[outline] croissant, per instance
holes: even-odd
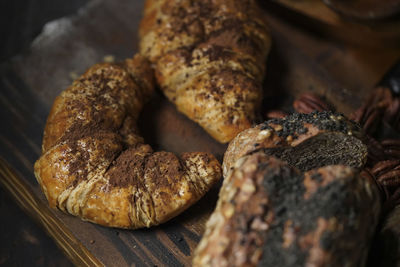
[[[224,160],[226,172],[216,209],[206,224],[206,230],[194,254],[193,266],[365,266],[368,250],[378,222],[381,208],[380,193],[374,181],[363,177],[359,170],[365,163],[367,155],[367,148],[363,143],[363,135],[361,129],[341,115],[328,112],[307,114],[297,114],[263,123],[240,134],[231,142]]]
[[[145,4],[144,15],[139,28],[140,40],[140,52],[152,62],[156,71],[156,77],[159,85],[167,98],[176,105],[177,109],[204,128],[212,137],[222,143],[228,142],[243,130],[249,128],[256,117],[262,98],[262,88],[261,84],[264,76],[266,59],[270,48],[271,42],[266,23],[260,9],[255,0],[205,0],[201,1],[185,0],[158,0],[147,0]]]
[[[50,112],[45,128],[41,155],[34,167],[35,175],[51,206],[86,220],[106,226],[135,229],[159,224],[177,215],[199,199],[221,176],[220,163],[209,153],[183,153],[180,158],[169,152],[154,152],[138,133],[136,122],[143,105],[151,96],[154,85],[152,71],[148,62],[140,55],[119,64],[104,63],[95,65],[90,68],[67,89],[57,97]]]

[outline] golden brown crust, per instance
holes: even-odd
[[[184,153],[180,158],[169,152],[153,152],[138,133],[136,122],[143,105],[150,97],[154,87],[151,68],[146,60],[139,55],[120,64],[96,64],[57,97],[52,108],[46,124],[42,148],[42,155],[35,164],[35,175],[51,206],[86,220],[107,226],[126,228],[148,227],[159,224],[177,215],[199,199],[222,176],[219,162],[210,154],[197,152],[193,153]]]
[[[175,104],[180,111],[199,124],[212,136],[217,140],[223,143],[228,142],[243,130],[249,128],[256,117],[256,113],[261,103],[262,95],[261,83],[264,77],[265,63],[270,47],[270,39],[266,24],[258,6],[255,0],[230,0],[226,1],[218,0],[193,1],[189,0],[167,0],[159,1],[147,0],[145,5],[144,16],[140,26],[140,51],[154,64],[157,80],[167,98]]]

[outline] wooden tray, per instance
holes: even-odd
[[[40,154],[41,140],[46,118],[54,98],[71,83],[73,79],[94,63],[114,58],[118,61],[131,56],[137,51],[137,29],[141,16],[143,1],[124,0],[114,1],[97,0],[91,2],[75,16],[58,20],[47,24],[43,32],[33,43],[29,51],[0,67],[0,100],[3,107],[0,112],[0,117],[3,126],[0,132],[0,184],[7,189],[21,207],[43,226],[72,261],[76,265],[137,266],[190,266],[192,253],[200,239],[206,222],[215,205],[219,187],[215,187],[198,203],[176,218],[163,225],[149,229],[130,231],[102,227],[50,209],[33,175],[33,164]],[[268,63],[268,72],[265,85],[265,109],[288,107],[295,96],[304,91],[313,91],[323,94],[344,113],[349,113],[360,103],[367,90],[349,90],[334,81],[326,72],[313,62],[312,56],[304,54],[296,42],[302,39],[294,38],[294,31],[266,13],[271,18],[271,27],[274,43]],[[207,151],[215,154],[220,161],[227,146],[219,144],[210,137],[198,126],[175,110],[175,108],[158,92],[142,112],[140,127],[147,141],[157,150],[162,149],[178,153],[186,151]]]

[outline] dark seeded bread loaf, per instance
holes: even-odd
[[[240,158],[236,163],[234,169],[224,182],[216,209],[207,223],[205,233],[195,253],[193,266],[364,266],[370,242],[377,224],[380,211],[379,191],[371,181],[359,177],[358,171],[347,166],[337,165],[318,168],[304,173],[282,161],[260,152]]]
[[[242,132],[235,138],[230,143],[224,156],[223,171],[225,177],[236,160],[245,155],[254,151],[263,150],[268,154],[272,154],[286,161],[304,171],[317,167],[324,166],[330,164],[343,164],[357,168],[361,168],[366,163],[367,157],[367,148],[363,142],[365,138],[360,127],[340,114],[325,111],[323,112],[315,112],[308,114],[295,113],[282,119],[272,119]]]
[[[224,181],[216,209],[207,223],[205,233],[194,255],[193,266],[364,266],[370,242],[376,227],[381,209],[380,194],[375,182],[359,174],[367,160],[367,149],[361,129],[342,115],[329,112],[317,112],[309,114],[294,114],[285,118],[271,120],[244,131],[237,136],[230,144],[224,158]]]

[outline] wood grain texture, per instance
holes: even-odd
[[[132,56],[137,50],[137,29],[141,16],[143,1],[120,0],[116,1],[97,0],[91,2],[75,16],[58,20],[47,25],[42,33],[33,43],[29,51],[0,67],[0,102],[3,107],[0,111],[0,118],[4,123],[0,131],[0,156],[8,163],[6,168],[2,168],[1,184],[12,193],[18,203],[49,232],[54,232],[54,237],[73,262],[80,265],[101,264],[108,266],[190,266],[192,253],[204,231],[204,225],[216,203],[218,187],[214,188],[198,203],[176,218],[166,224],[146,230],[129,231],[101,227],[48,208],[47,203],[33,175],[33,163],[39,157],[42,135],[47,115],[55,96],[68,86],[76,75],[81,73],[94,63],[103,61],[105,56],[112,55],[117,61]],[[355,109],[385,69],[388,69],[393,59],[375,57],[371,59],[368,53],[321,40],[283,22],[266,11],[266,15],[270,21],[274,44],[267,64],[264,109],[289,108],[292,100],[301,93],[307,91],[323,94],[343,112],[348,113]],[[177,153],[185,151],[204,151],[213,153],[220,161],[226,148],[207,135],[201,128],[181,114],[158,92],[144,109],[139,122],[139,127],[146,141],[156,150],[163,149]],[[333,72],[333,76],[326,71],[357,68],[358,74],[352,78],[359,81],[350,84],[348,72]],[[369,76],[361,81],[363,73]],[[356,51],[359,56],[354,56],[352,51]],[[396,50],[392,55],[400,55]]]
[[[11,194],[6,191],[3,186],[0,186],[0,213],[7,215],[2,217],[0,232],[1,247],[0,252],[0,266],[20,266],[43,267],[47,266],[68,267],[74,267],[73,263],[69,260],[59,248],[52,237],[44,231],[42,226],[32,219],[30,215],[18,206]]]
[[[362,22],[344,18],[332,10],[321,1],[317,0],[302,1],[284,0],[275,0],[271,1],[264,1],[267,7],[276,9],[283,13],[290,14],[292,19],[325,35],[334,37],[341,40],[373,47],[385,43],[389,47],[395,47],[399,45],[400,39],[400,19],[396,17],[390,20],[374,21],[366,21]]]
[[[39,199],[35,195],[26,182],[18,176],[2,158],[0,158],[0,183],[13,197],[21,208],[39,222],[54,239],[59,247],[67,254],[74,264],[78,265],[93,266],[100,266],[102,265],[81,243],[65,226],[64,224],[52,215],[49,207]]]

